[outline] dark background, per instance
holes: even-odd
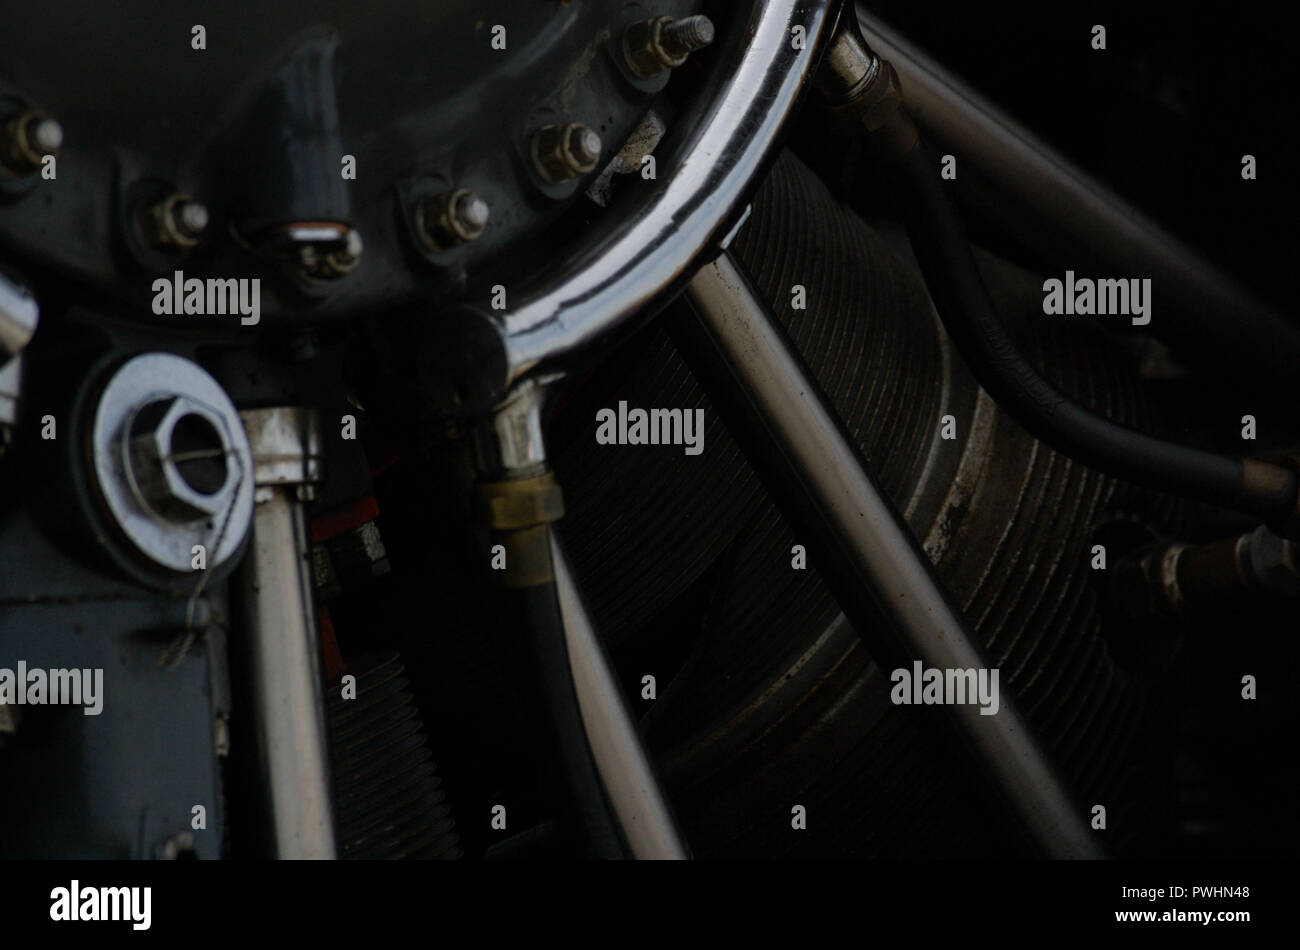
[[[1298,248],[1294,217],[1300,198],[1293,162],[1298,139],[1294,120],[1297,77],[1292,11],[1284,4],[1186,4],[1177,6],[1147,3],[1030,4],[915,3],[904,0],[877,0],[869,8],[945,66],[1062,153],[1262,295],[1285,307],[1294,301],[1291,277]],[[1257,157],[1257,180],[1241,179],[1241,156]],[[1093,24],[1106,26],[1107,50],[1091,49]]]

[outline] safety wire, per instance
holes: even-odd
[[[206,563],[186,603],[185,626],[181,634],[172,641],[159,659],[159,667],[167,672],[176,669],[192,647],[199,633],[194,626],[194,617],[198,601],[207,584],[209,573]],[[233,448],[224,452],[198,451],[171,456],[170,461],[174,462],[213,457],[224,454],[233,461],[237,469],[237,475],[234,487],[230,493],[220,523],[214,528],[215,532],[206,548],[215,554],[219,549],[227,531],[245,474],[242,463],[237,452]]]

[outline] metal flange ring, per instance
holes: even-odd
[[[152,353],[130,358],[113,373],[98,398],[91,429],[91,464],[96,485],[114,524],[148,563],[184,574],[193,571],[194,547],[201,544],[206,552],[206,569],[214,569],[240,550],[250,528],[254,497],[253,470],[250,446],[237,410],[220,384],[196,363],[174,354]]]

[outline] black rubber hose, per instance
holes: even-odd
[[[1039,374],[1006,330],[993,307],[955,209],[928,149],[920,141],[893,164],[896,180],[904,195],[906,224],[925,282],[947,331],[981,385],[1014,418],[1040,440],[1096,469],[1155,489],[1246,512],[1268,520],[1285,520],[1295,508],[1298,483],[1293,472],[1283,466],[1222,455],[1166,441],[1110,421],[1073,402]]]
[[[528,631],[530,652],[554,740],[552,756],[567,785],[568,794],[562,808],[572,824],[583,832],[586,844],[585,857],[605,860],[626,858],[627,854],[596,768],[574,685],[561,609],[555,582],[511,590],[510,595],[515,617]]]

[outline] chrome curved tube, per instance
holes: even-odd
[[[453,373],[461,406],[481,411],[496,405],[515,384],[527,376],[564,367],[565,359],[641,313],[656,299],[685,284],[701,253],[721,239],[734,219],[814,69],[817,48],[832,26],[836,0],[761,0],[722,31],[711,74],[695,95],[696,108],[685,108],[656,151],[658,177],[614,205],[587,231],[581,244],[559,260],[539,282],[516,291],[523,302],[511,304],[503,322],[475,309],[455,316],[457,339],[446,341],[445,352],[434,355],[441,371]]]
[[[510,382],[580,348],[646,307],[657,295],[688,277],[691,264],[731,220],[810,75],[816,46],[829,22],[830,0],[769,0],[755,5],[745,29],[733,28],[715,64],[713,75],[697,95],[706,106],[669,131],[658,153],[658,175],[649,198],[639,196],[633,209],[612,208],[578,253],[555,269],[564,276],[556,283],[541,288],[505,318]],[[798,27],[803,28],[804,43],[794,43]]]

